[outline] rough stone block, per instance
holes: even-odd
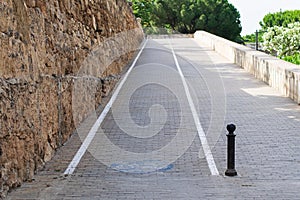
[[[136,50],[143,38],[142,30],[138,29],[138,25],[126,1],[95,1],[81,0],[80,2],[72,0],[55,0],[51,1],[39,0],[2,0],[0,4],[0,89],[0,162],[1,166],[0,187],[0,196],[4,197],[9,188],[19,186],[23,181],[31,180],[35,172],[42,167],[44,163],[50,160],[58,147],[66,142],[75,129],[76,124],[85,118],[102,103],[102,97],[109,93],[117,79],[111,79],[117,76],[133,55],[131,52]],[[87,86],[81,90],[81,99],[78,105],[74,104],[72,97],[76,95],[74,88],[75,80],[82,78],[80,73],[86,60],[93,50],[94,49],[103,49],[89,73],[95,78],[91,80],[84,80],[82,86]],[[120,39],[118,33],[131,32],[130,37]],[[80,109],[78,115],[74,116],[74,109],[77,105]],[[117,50],[123,46],[130,47],[129,51]],[[105,64],[104,70],[99,70],[100,64]],[[104,84],[100,81],[104,79],[110,80]],[[102,46],[107,40],[114,41]]]

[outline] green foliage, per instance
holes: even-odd
[[[255,43],[256,41],[256,35],[254,32],[253,34],[249,34],[242,37],[245,43]],[[263,37],[262,39],[263,33],[264,32],[259,32],[258,35],[258,42],[263,42]]]
[[[263,37],[263,32],[267,31],[269,27],[270,28],[276,26],[282,27],[280,26],[287,27],[289,23],[290,24],[296,22],[300,22],[300,10],[289,10],[282,12],[282,11],[274,13],[270,13],[264,16],[263,20],[260,22],[261,30],[259,30],[259,34],[258,39],[259,42],[263,42],[263,40],[262,35]],[[243,40],[247,43],[254,43],[255,41],[255,33],[249,35],[243,36]]]
[[[144,28],[147,26],[155,27],[153,26],[168,28],[183,33],[193,33],[197,30],[204,30],[209,32],[234,41],[241,40],[240,34],[241,30],[240,15],[236,8],[226,0],[152,0],[154,1],[146,0],[132,0],[134,12],[137,16],[142,18]]]
[[[300,21],[300,10],[288,10],[290,11],[286,11],[282,12],[282,11],[274,13],[270,13],[264,16],[263,21],[260,22],[260,26],[261,26],[263,30],[267,30],[268,28],[276,26],[280,26],[287,27],[288,25],[289,24]]]
[[[281,58],[287,57],[288,56],[292,56],[299,53],[300,51],[300,22],[294,22],[285,27],[284,27],[275,26],[267,29],[269,30],[263,35],[264,43],[263,42],[264,49],[272,53],[272,52],[276,52],[277,56]]]
[[[300,65],[300,53],[295,53],[294,55],[283,57],[284,60],[295,64]]]
[[[226,0],[203,0],[204,4],[203,7],[203,11],[204,11],[200,16],[199,27],[196,28],[198,29],[202,29],[212,33],[228,39],[236,41],[240,39],[240,33],[242,29],[240,19],[240,15],[236,8]]]
[[[151,0],[132,0],[131,3],[132,1],[133,14],[134,12],[135,16],[142,19],[142,26],[145,27],[149,27],[153,26],[152,15],[153,10],[154,6],[153,1]]]
[[[295,64],[300,64],[300,10],[291,10],[293,11],[288,11],[272,13],[267,14],[260,23],[262,29],[267,31],[263,36],[264,41],[263,46],[264,50],[282,59]]]

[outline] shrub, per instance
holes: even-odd
[[[270,28],[269,27],[267,31],[263,36],[264,43],[263,44],[263,49],[269,52],[276,52],[275,54],[281,58],[282,58],[295,55],[295,54],[299,53],[300,49],[300,22],[295,22],[290,24],[286,27],[282,27],[276,26]]]

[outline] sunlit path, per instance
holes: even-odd
[[[273,89],[253,77],[212,50],[204,46],[192,38],[162,36],[154,38],[149,37],[129,72],[119,83],[115,99],[98,125],[89,142],[82,152],[82,157],[75,156],[98,118],[91,116],[77,129],[77,132],[36,177],[33,182],[24,184],[9,194],[9,199],[295,199],[299,198],[300,184],[300,144],[300,109],[293,101],[280,95]],[[225,177],[226,163],[226,124],[232,122],[237,125],[236,168],[239,176],[232,178]],[[70,171],[67,170],[73,160],[77,160]]]

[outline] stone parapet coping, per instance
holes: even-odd
[[[290,98],[299,104],[300,104],[300,66],[281,60],[273,56],[267,54],[233,42],[209,33],[204,31],[198,31],[194,34],[194,38],[202,44],[209,47],[215,51],[246,70],[252,74],[258,79],[263,81],[280,92],[283,95]]]

